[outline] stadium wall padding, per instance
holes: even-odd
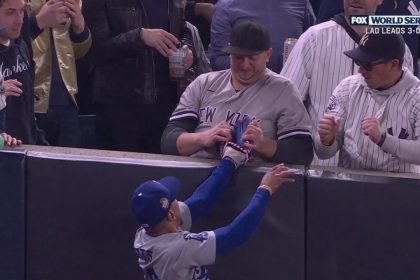
[[[13,150],[11,151],[2,151],[0,155],[0,247],[0,279],[4,279],[23,280],[25,276],[25,151]]]
[[[137,225],[131,213],[130,202],[132,191],[143,181],[171,175],[180,178],[184,186],[180,199],[186,199],[211,172],[218,161],[158,155],[48,147],[24,146],[25,150],[11,149],[0,151],[0,219],[0,271],[1,279],[24,280],[142,279],[133,248],[133,240]],[[417,263],[420,257],[420,176],[416,174],[396,174],[334,169],[327,171],[301,169],[303,173],[295,176],[295,183],[283,186],[272,198],[261,226],[248,243],[217,258],[215,265],[209,266],[210,279],[280,279],[313,280],[358,279],[418,279],[420,268]],[[215,229],[231,222],[246,206],[265,172],[271,165],[251,165],[238,169],[226,191],[207,216],[201,218],[192,228],[192,232]]]

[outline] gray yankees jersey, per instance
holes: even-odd
[[[351,59],[343,53],[358,46],[341,25],[331,20],[311,27],[300,37],[287,60],[281,72],[282,75],[290,79],[297,87],[299,91],[299,95],[306,105],[312,124],[312,134],[316,136],[319,119],[323,116],[330,97],[336,86],[345,78],[358,72],[358,66],[353,63]],[[334,157],[328,160],[324,160],[314,157],[312,164],[326,166],[336,166],[338,158]],[[404,59],[404,65],[413,71],[413,63],[411,53],[406,45],[406,53]]]
[[[339,166],[348,168],[369,169],[396,172],[418,172],[416,164],[420,164],[420,81],[405,68],[403,76],[397,84],[386,90],[380,91],[368,88],[363,77],[359,74],[348,77],[338,85],[330,99],[326,112],[340,119],[340,127],[334,144],[330,146],[324,146],[320,141],[319,136],[315,138],[315,149],[320,158],[325,158],[331,156],[339,150]],[[386,131],[387,137],[381,148],[362,133],[361,122],[365,117],[374,117],[380,120],[381,131]]]
[[[179,232],[165,234],[155,237],[147,235],[145,229],[140,228],[135,235],[134,246],[136,252],[139,258],[138,261],[146,279],[151,280],[191,280],[200,279],[204,280],[209,279],[208,272],[205,266],[215,262],[216,254],[216,238],[213,231],[207,231],[199,233],[191,233],[188,231],[191,225],[191,216],[187,205],[183,202],[179,202],[181,217],[183,222],[182,227]]]
[[[258,121],[265,137],[280,140],[295,135],[310,135],[310,120],[302,102],[298,99],[296,87],[287,79],[267,69],[264,74],[256,83],[236,93],[231,83],[231,70],[225,70],[203,74],[190,84],[181,97],[180,102],[170,118],[171,121],[187,118],[197,119],[199,123],[194,132],[201,132],[209,129],[221,122],[225,121],[233,127],[236,121],[246,116]],[[218,153],[216,146],[212,150],[200,151],[194,156],[207,157],[216,157]]]

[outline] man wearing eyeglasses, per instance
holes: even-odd
[[[317,123],[323,115],[324,110],[335,87],[345,78],[358,72],[358,68],[343,52],[355,48],[369,26],[351,25],[349,20],[352,15],[374,15],[378,6],[382,4],[383,0],[343,0],[344,13],[336,15],[329,21],[312,26],[303,34],[299,38],[288,58],[280,74],[290,79],[298,88],[301,98],[304,102],[307,109],[313,125],[311,131],[314,137],[317,133]],[[313,165],[330,166],[337,166],[338,158],[334,157],[324,161],[314,156]],[[413,70],[413,60],[411,54],[407,46],[403,65]]]
[[[345,79],[337,86],[332,95],[324,115],[320,120],[318,126],[318,134],[315,138],[315,150],[319,158],[326,159],[334,156],[339,150],[339,158],[338,165],[345,168],[368,169],[396,172],[417,172],[420,161],[420,81],[406,68],[402,66],[405,49],[404,41],[401,35],[391,34],[365,34],[362,38],[358,47],[343,53],[359,66],[359,73]]]

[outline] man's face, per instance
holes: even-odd
[[[398,60],[394,60],[394,62],[383,60],[379,60],[374,62],[373,61],[373,65],[369,67],[365,67],[363,63],[359,65],[359,73],[364,77],[365,81],[369,88],[374,89],[381,88],[379,87],[387,88],[392,85],[392,81],[394,81],[394,75],[391,67],[397,67]]]
[[[247,56],[232,54],[230,56],[230,61],[232,76],[235,82],[236,82],[243,86],[247,86],[253,83],[259,79],[263,74],[266,68],[266,64],[271,56],[272,52],[272,48],[268,50],[256,55]]]
[[[25,4],[24,0],[6,0],[1,4],[0,11],[0,24],[6,28],[2,31],[0,31],[0,42],[3,43],[7,42],[10,39],[17,39],[20,35],[23,22]]]
[[[348,18],[351,15],[371,15],[375,14],[375,13],[377,6],[381,5],[383,1],[384,0],[344,0],[344,8],[345,14]]]

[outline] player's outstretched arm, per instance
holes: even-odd
[[[228,185],[233,174],[236,168],[245,163],[248,157],[247,152],[235,143],[228,142],[225,146],[221,161],[218,166],[214,169],[212,173],[195,191],[190,198],[188,198],[185,202],[189,209],[191,216],[192,224],[199,216],[206,214],[213,205],[220,197],[225,189]]]
[[[231,178],[234,173],[236,167],[234,163],[230,160],[226,159],[222,159],[217,167],[213,171],[211,175],[201,184],[198,187],[190,197],[183,202],[188,206],[191,214],[191,221],[193,224],[195,220],[201,216],[207,213],[209,210],[220,197],[225,189],[229,184]]]
[[[284,182],[294,182],[294,179],[290,178],[293,173],[288,168],[281,164],[275,166],[264,175],[256,192],[246,208],[236,217],[232,223],[227,226],[215,230],[216,242],[216,254],[221,254],[230,250],[246,242],[256,230],[260,224],[267,207],[270,195],[275,193]]]

